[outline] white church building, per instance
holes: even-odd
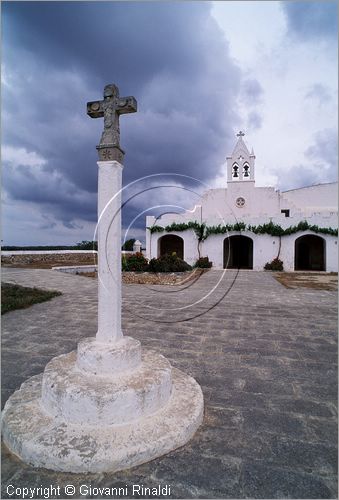
[[[146,216],[146,255],[149,259],[173,252],[192,265],[201,257],[208,257],[215,269],[236,268],[263,270],[265,264],[278,257],[282,261],[285,271],[317,271],[338,272],[337,222],[338,188],[337,183],[320,184],[281,192],[273,187],[255,187],[255,154],[248,150],[243,138],[243,132],[239,132],[237,142],[231,156],[227,157],[227,187],[208,190],[203,194],[199,205],[180,214],[165,214],[159,217]]]

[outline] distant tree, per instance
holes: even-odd
[[[134,243],[136,240],[135,238],[132,238],[128,240],[122,245],[122,250],[129,251],[133,251],[133,247]]]
[[[95,241],[91,241],[83,240],[83,241],[76,244],[76,248],[80,250],[97,250],[97,242]]]

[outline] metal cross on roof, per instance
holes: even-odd
[[[238,135],[237,133],[237,137],[243,137],[245,135],[242,131],[239,131]]]

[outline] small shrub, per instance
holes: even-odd
[[[143,272],[148,271],[148,260],[145,258],[141,252],[136,252],[138,253],[128,255],[122,257],[122,271],[126,271]]]
[[[211,268],[212,266],[212,262],[208,260],[210,259],[207,257],[200,257],[196,262],[193,267],[198,268],[202,268],[206,269],[207,268]]]
[[[82,242],[78,242],[76,245],[76,248],[80,250],[97,250],[97,241],[91,241],[83,240]]]
[[[272,262],[267,262],[264,267],[265,270],[278,271],[283,271],[283,261],[277,258],[276,258],[271,261]]]
[[[183,272],[188,271],[192,269],[190,265],[186,262],[177,256],[175,252],[173,252],[172,255],[165,255],[158,258],[154,258],[150,260],[148,270],[155,273],[160,272]]]

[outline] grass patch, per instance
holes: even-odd
[[[287,288],[295,289],[298,288],[307,288],[317,290],[325,290],[334,291],[338,289],[338,273],[328,273],[306,272],[298,272],[290,273],[286,272],[284,273],[275,273],[274,278]]]
[[[50,300],[54,297],[61,295],[61,292],[57,291],[47,291],[36,288],[32,288],[6,283],[1,283],[1,314],[18,309],[27,308],[34,304]]]

